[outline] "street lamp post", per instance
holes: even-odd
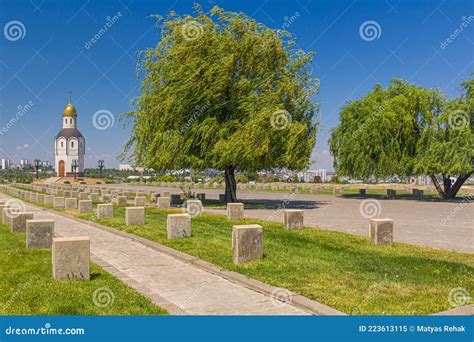
[[[100,178],[102,178],[102,171],[104,168],[104,164],[105,164],[104,160],[99,160],[98,162],[98,166],[100,174]]]
[[[39,166],[41,162],[39,159],[35,159],[34,161],[34,165],[36,177],[37,180],[39,177]]]
[[[71,168],[72,166],[72,171],[74,174],[74,178],[76,181],[77,177],[77,172],[76,172],[78,168],[78,163],[77,159],[74,159],[72,162]]]

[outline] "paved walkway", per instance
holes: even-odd
[[[456,202],[431,201],[404,199],[387,200],[381,199],[376,202],[365,202],[363,213],[369,214],[371,209],[376,208],[379,217],[385,217],[394,219],[394,237],[396,241],[461,252],[474,253],[474,200],[469,203],[460,201]],[[356,235],[368,236],[369,232],[368,226],[369,218],[363,216],[360,209],[363,199],[328,195],[304,194],[294,194],[275,192],[249,191],[238,191],[239,200],[266,202],[271,206],[276,207],[284,203],[288,207],[305,209],[305,226],[344,232]],[[283,222],[283,210],[247,208],[245,212],[245,217],[256,218],[279,222]],[[116,188],[122,187],[134,190],[142,189],[146,190],[155,189],[159,191],[167,190],[173,193],[180,193],[180,188],[165,188],[142,186],[131,186],[127,184],[113,184],[108,186]],[[196,189],[197,192],[205,192],[208,199],[218,199],[218,195],[224,190],[214,189]],[[216,210],[217,213],[223,213],[223,210]]]
[[[159,252],[129,238],[123,237],[99,228],[68,218],[45,209],[26,204],[27,210],[33,212],[35,219],[49,218],[55,220],[56,233],[63,236],[89,236],[91,240],[91,258],[109,272],[150,298],[158,305],[167,309],[172,314],[211,315],[307,315],[311,313],[290,305],[275,304],[270,297],[176,259],[164,253]],[[0,199],[6,199],[6,195],[0,194]]]

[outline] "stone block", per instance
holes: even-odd
[[[37,202],[41,204],[44,204],[45,199],[45,195],[43,194],[38,194],[37,197]]]
[[[170,202],[171,204],[170,197],[159,197],[157,203],[157,207],[160,208],[167,209],[165,208],[170,208]]]
[[[93,210],[93,205],[92,200],[79,200],[78,205],[78,210],[80,214],[89,213],[91,213]]]
[[[127,200],[128,200],[127,196],[117,196],[116,201],[118,206],[127,206]]]
[[[66,198],[65,201],[65,209],[68,210],[73,210],[77,209],[78,205],[78,203],[77,198]]]
[[[13,213],[10,218],[11,229],[12,233],[25,233],[26,231],[26,221],[29,220],[33,219],[33,213],[29,212],[25,212],[21,213]]]
[[[180,205],[182,204],[182,200],[180,195],[178,194],[171,194],[170,201],[171,205]]]
[[[141,206],[145,206],[147,203],[146,197],[144,196],[137,196],[136,198],[135,196],[134,202],[134,206],[138,207]]]
[[[54,196],[52,195],[45,195],[44,202],[44,204],[48,205],[53,206],[54,202]]]
[[[294,230],[303,229],[304,227],[304,210],[300,209],[285,209],[284,212],[284,228],[288,230]]]
[[[26,220],[26,248],[51,248],[54,235],[54,220]]]
[[[65,206],[65,198],[63,197],[54,197],[53,206],[55,208],[64,208]]]
[[[242,203],[227,203],[227,215],[229,220],[242,220],[244,217],[244,204]]]
[[[396,190],[394,189],[387,189],[386,192],[388,198],[392,199],[396,198]]]
[[[105,203],[111,203],[112,201],[112,196],[109,194],[106,194],[102,195],[102,201]]]
[[[168,191],[163,191],[162,193],[162,197],[171,197],[171,193]]]
[[[65,237],[61,238],[53,238],[52,249],[52,260],[53,278],[57,280],[89,280],[90,278],[89,264],[90,258],[90,241],[89,237]]]
[[[85,192],[81,192],[80,194],[79,192],[79,200],[89,200],[90,198],[90,194]]]
[[[127,226],[134,225],[141,225],[145,224],[145,208],[143,207],[128,207],[126,208],[125,217],[125,222]]]
[[[370,232],[371,242],[376,245],[384,245],[393,243],[393,220],[385,218],[379,218],[375,219],[370,219]]]
[[[173,239],[185,237],[191,237],[191,215],[187,214],[169,214],[167,217],[167,235],[168,239]]]
[[[98,202],[100,197],[101,196],[97,193],[91,193],[90,196],[90,200],[92,200],[94,202]]]
[[[97,217],[98,219],[109,218],[113,218],[113,205],[111,204],[98,204],[97,207]]]
[[[257,224],[250,225],[233,225],[232,236],[233,262],[236,264],[241,264],[254,259],[258,259],[263,257],[263,227]]]

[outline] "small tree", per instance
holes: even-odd
[[[421,88],[400,80],[393,80],[385,90],[379,85],[375,86],[374,90],[362,98],[344,105],[340,114],[340,124],[333,130],[330,140],[331,151],[334,157],[334,163],[338,174],[361,178],[375,177],[380,178],[395,175],[403,176],[416,175],[429,175],[442,198],[454,198],[462,185],[473,173],[472,161],[474,156],[474,136],[472,127],[474,86],[470,78],[462,84],[463,91],[460,98],[449,101],[438,91]],[[457,176],[457,180],[452,185],[450,176]],[[438,179],[442,179],[442,187]]]
[[[237,202],[235,175],[236,170],[252,171],[280,167],[299,169],[307,167],[316,137],[317,124],[314,119],[317,110],[310,98],[317,90],[317,81],[310,77],[307,67],[314,55],[295,48],[295,38],[286,31],[275,31],[240,13],[227,12],[215,6],[207,15],[197,6],[195,17],[172,14],[166,18],[159,18],[161,30],[161,40],[155,48],[141,52],[138,68],[144,75],[140,95],[135,101],[136,109],[125,115],[133,121],[133,134],[126,146],[125,153],[132,149],[134,158],[138,164],[157,170],[188,168],[195,170],[213,168],[225,171],[226,199],[230,202]]]

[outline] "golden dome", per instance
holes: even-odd
[[[77,115],[77,113],[75,107],[69,102],[66,106],[63,112],[63,117],[76,117]]]

